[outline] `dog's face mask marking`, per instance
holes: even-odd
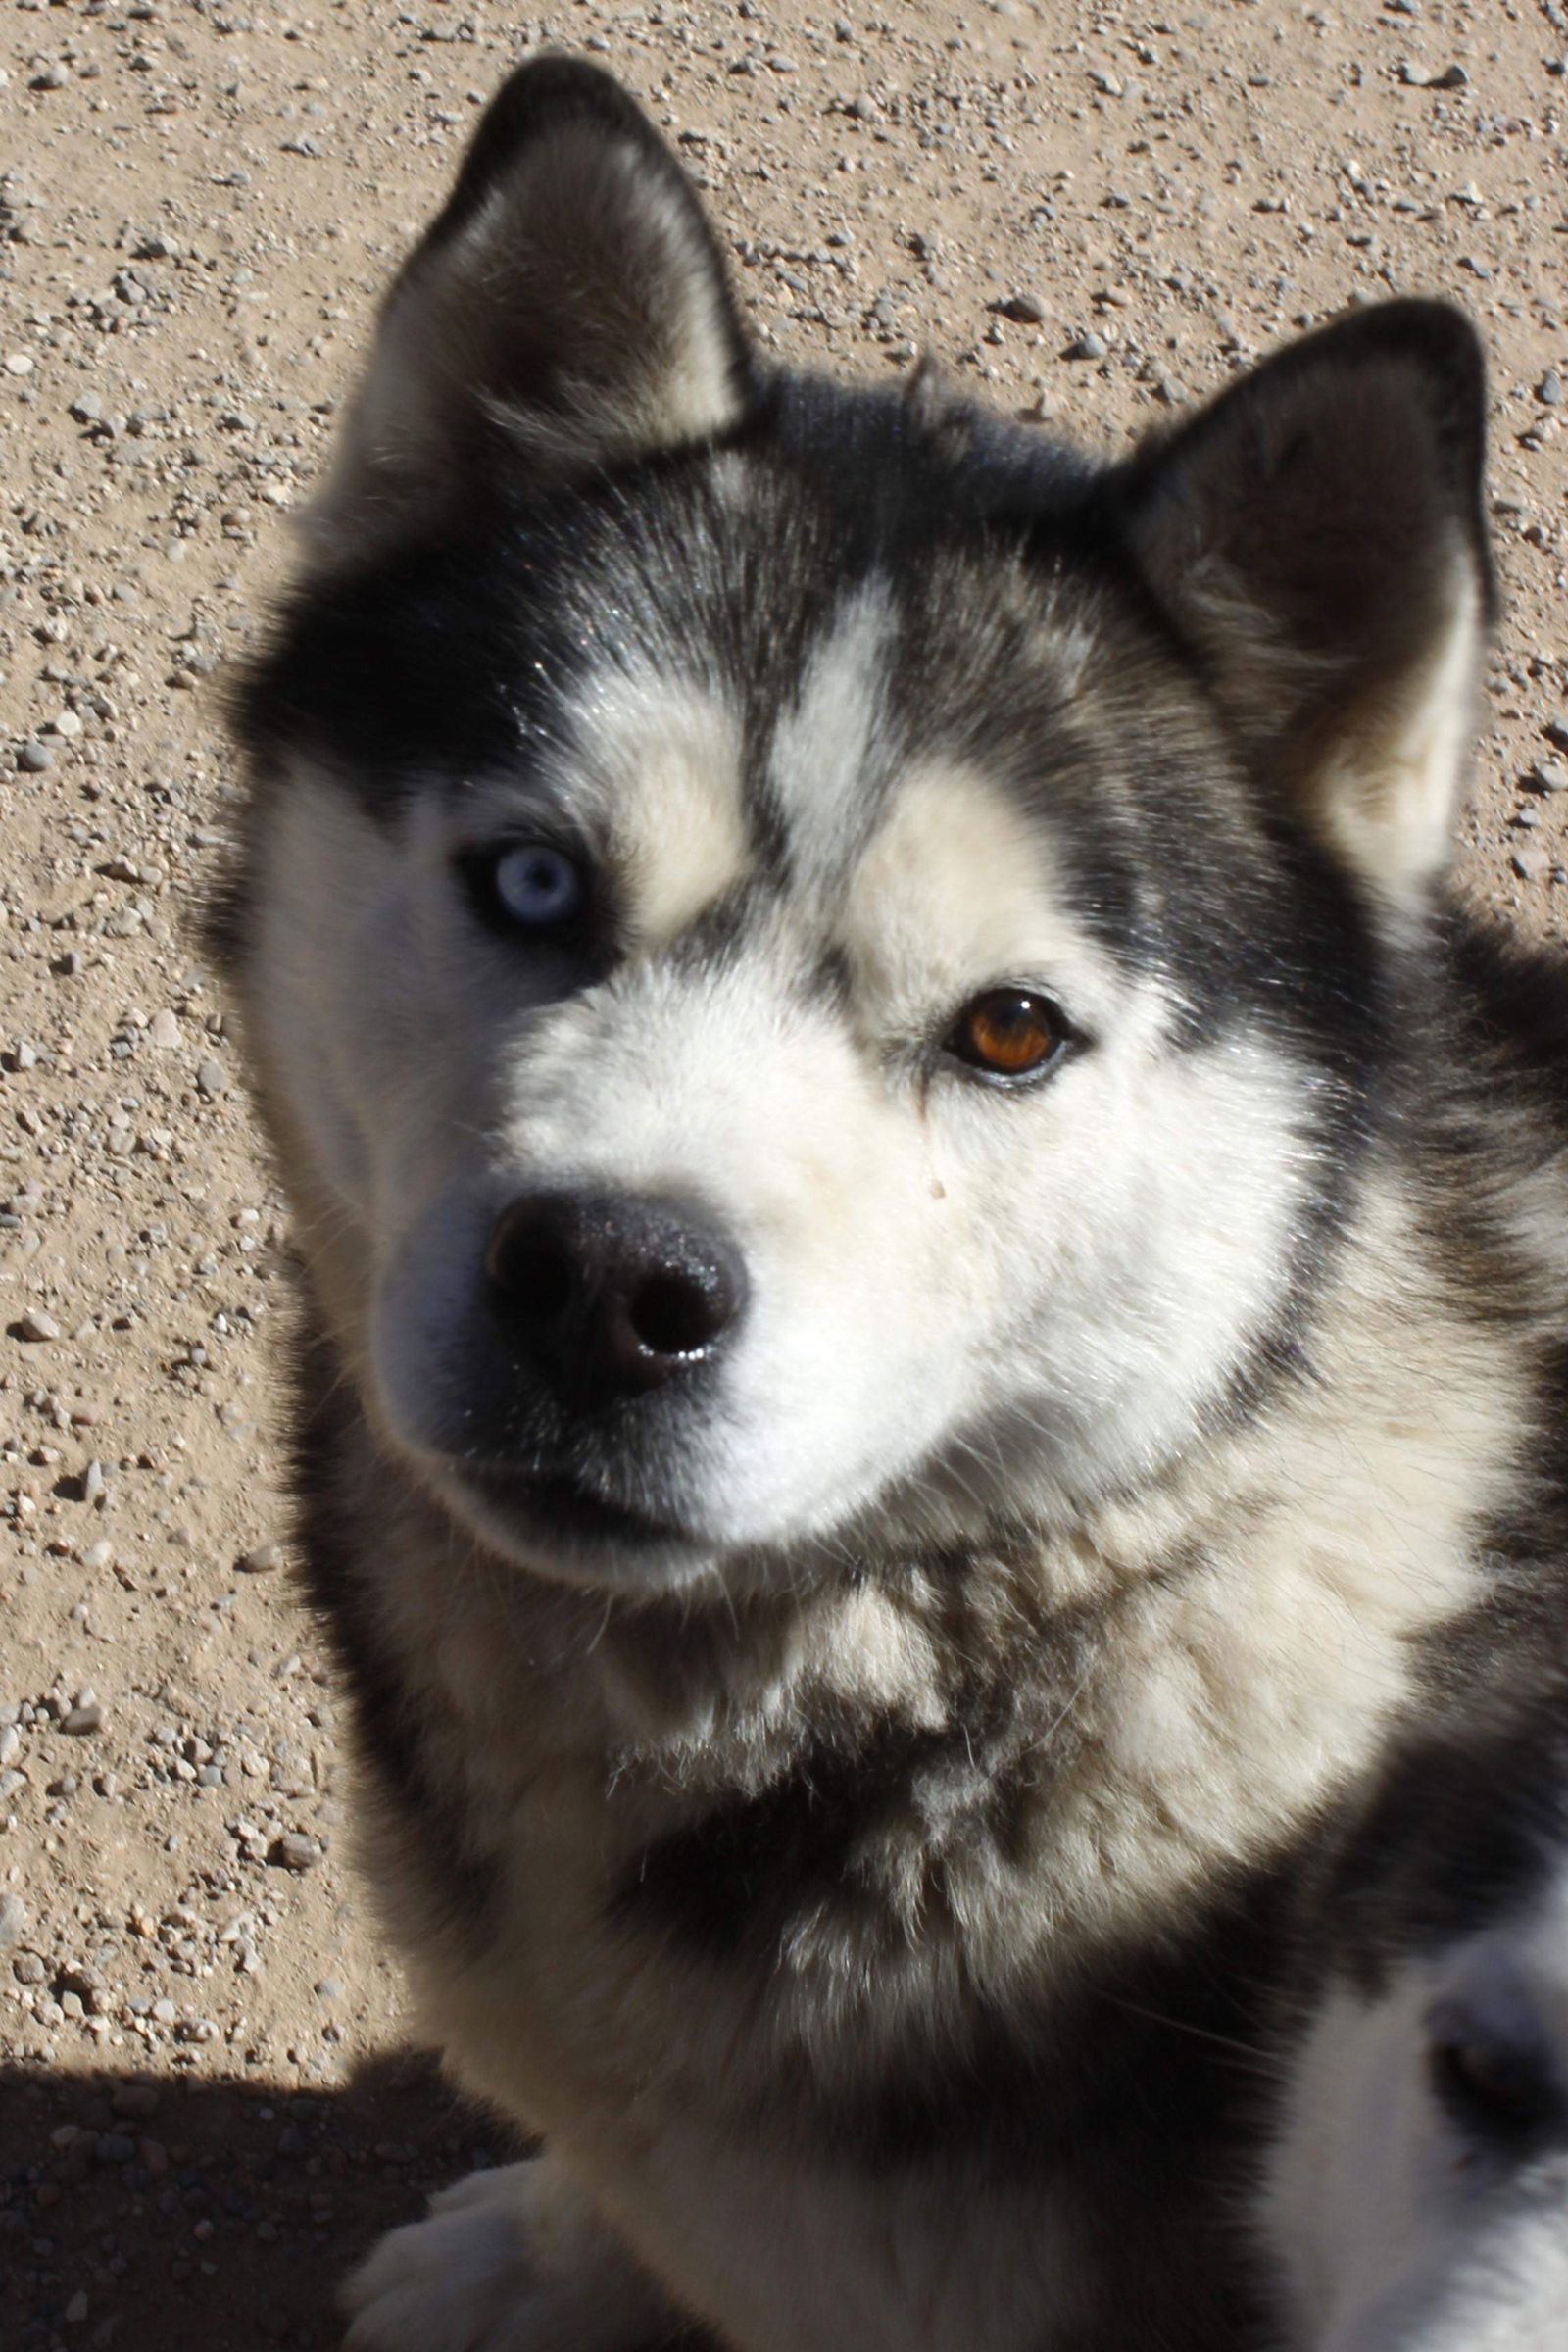
[[[313,530],[321,552],[245,712],[266,774],[234,960],[325,1308],[385,1435],[487,1544],[545,1572],[607,1581],[767,1577],[809,1551],[918,1541],[1075,1507],[1145,1482],[1289,1365],[1354,1156],[1365,972],[1416,911],[1446,836],[1485,583],[1474,513],[1475,358],[1458,322],[1418,305],[1353,320],[1245,382],[1166,449],[1105,477],[959,412],[756,376],[696,202],[641,117],[587,70],[555,63],[476,149],[453,202],[392,294],[365,396]],[[590,268],[560,269],[556,194],[566,171],[592,224]],[[1381,525],[1363,527],[1374,465]]]

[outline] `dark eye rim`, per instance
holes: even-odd
[[[603,927],[603,911],[593,864],[576,843],[555,839],[546,833],[529,831],[510,834],[459,850],[451,861],[471,910],[492,934],[513,943],[560,944],[582,941],[596,935]],[[567,860],[580,876],[581,894],[577,907],[558,922],[531,925],[519,919],[502,902],[495,878],[503,858],[520,850],[547,851]]]
[[[1052,1078],[1067,1060],[1085,1049],[1088,1041],[1066,1015],[1050,990],[1033,981],[1009,979],[996,982],[967,996],[953,1013],[942,1036],[939,1054],[944,1064],[959,1072],[966,1081],[1010,1094],[1026,1091]],[[1032,1068],[1014,1074],[993,1070],[964,1053],[957,1042],[966,1016],[980,1004],[992,996],[1025,997],[1037,1001],[1045,1009],[1056,1041],[1051,1053]]]

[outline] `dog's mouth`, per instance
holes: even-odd
[[[451,1463],[448,1477],[466,1513],[488,1539],[525,1557],[530,1567],[578,1581],[607,1574],[614,1579],[666,1570],[672,1562],[689,1560],[704,1548],[692,1530],[669,1516],[604,1496],[572,1476],[557,1472],[527,1472],[501,1464]]]
[[[494,1505],[539,1527],[571,1538],[619,1543],[664,1543],[690,1540],[685,1530],[668,1519],[599,1495],[565,1474],[534,1475],[487,1466],[483,1469],[464,1468],[463,1479]]]

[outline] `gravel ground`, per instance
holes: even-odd
[[[0,2342],[25,2350],[332,2344],[331,2278],[380,2230],[501,2139],[402,2050],[398,1977],[378,1949],[346,1858],[334,1691],[291,1589],[276,1431],[291,1298],[286,1214],[246,1116],[220,995],[202,969],[192,922],[237,790],[220,723],[221,673],[260,628],[286,552],[282,519],[318,471],[376,291],[443,186],[478,105],[524,45],[545,40],[604,55],[667,123],[731,239],[738,278],[765,342],[797,359],[885,378],[926,348],[1002,407],[1114,451],[1299,325],[1394,290],[1443,291],[1471,310],[1494,352],[1494,506],[1506,606],[1464,856],[1474,886],[1550,934],[1568,906],[1568,617],[1564,613],[1568,12],[1538,3],[1130,8],[898,5],[835,18],[743,1],[612,10],[587,0],[526,24],[481,0],[312,0],[313,17],[216,0],[0,2]]]

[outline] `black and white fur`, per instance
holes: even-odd
[[[453,2069],[547,2140],[544,2159],[475,2180],[379,2249],[352,2282],[353,2344],[385,2352],[637,2352],[692,2318],[740,2352],[1186,2352],[1265,2342],[1274,2286],[1246,2227],[1259,2048],[1295,1864],[1466,1643],[1491,1653],[1557,1572],[1526,1536],[1557,1502],[1564,1225],[1563,984],[1460,914],[1443,884],[1492,592],[1481,513],[1483,371],[1470,328],[1441,306],[1394,303],[1298,343],[1130,463],[1105,468],[943,393],[854,389],[771,368],[748,342],[713,236],[668,150],[613,82],[559,57],[519,71],[484,120],[450,202],[396,282],[296,586],[238,713],[256,778],[246,847],[219,926],[310,1277],[298,1460],[311,1583],[356,1700],[368,1867]],[[965,1059],[973,1005],[1000,989],[1046,1008],[1053,1054],[1025,1084]],[[572,910],[543,922],[508,882],[518,851]]]
[[[1320,1873],[1302,1936],[1306,2001],[1294,2032],[1279,2132],[1267,2164],[1266,2241],[1288,2284],[1289,2343],[1302,2352],[1557,2352],[1568,2339],[1568,1681],[1559,1673],[1528,1696],[1495,1701],[1463,1733],[1413,1741],[1397,1757]]]

